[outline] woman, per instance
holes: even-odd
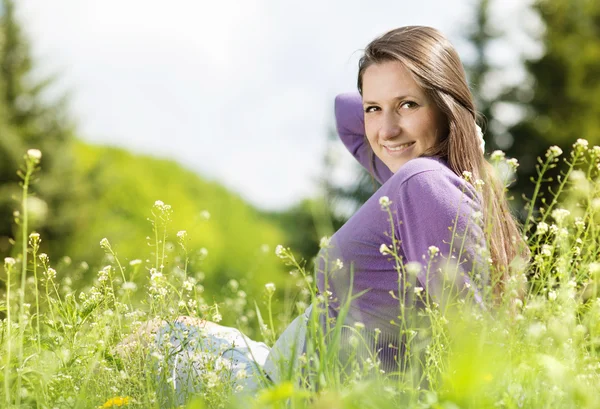
[[[338,132],[345,146],[382,186],[332,237],[317,258],[318,289],[323,296],[314,311],[321,311],[323,328],[327,331],[344,310],[343,324],[359,330],[371,353],[375,352],[385,371],[403,370],[406,362],[404,328],[415,323],[407,323],[409,316],[429,302],[443,303],[451,296],[474,297],[480,304],[487,289],[498,295],[510,273],[510,263],[517,256],[527,256],[523,240],[503,195],[504,188],[495,178],[492,169],[485,160],[476,123],[477,114],[461,62],[454,48],[444,36],[433,28],[413,26],[395,29],[371,41],[359,63],[358,78],[358,94],[342,94],[335,99],[335,110]],[[235,362],[244,364],[246,369],[263,366],[267,375],[276,381],[280,378],[282,362],[293,365],[296,357],[306,348],[306,322],[310,310],[294,321],[274,346],[266,360],[251,357],[265,351],[264,347],[246,339],[235,329],[226,329],[238,345],[243,342],[248,353]],[[342,358],[352,356],[351,339],[353,331],[343,330],[341,338]]]

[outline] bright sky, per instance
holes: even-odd
[[[384,0],[377,2],[350,0],[221,0],[217,1],[195,0],[18,0],[19,13],[32,42],[34,53],[43,72],[57,72],[61,75],[60,88],[72,92],[72,111],[79,124],[79,134],[85,141],[121,146],[136,152],[175,159],[205,177],[218,180],[258,207],[270,209],[281,209],[305,197],[316,194],[316,178],[320,173],[328,129],[333,123],[333,98],[337,93],[355,90],[357,62],[362,48],[375,36],[398,26],[419,24],[437,27],[451,39],[466,60],[473,52],[461,38],[462,32],[471,21],[473,0]],[[519,54],[535,48],[519,27],[529,27],[536,21],[526,7],[530,0],[494,0],[494,19],[509,35],[489,53],[510,81],[520,81]],[[341,152],[337,178],[351,180],[351,156]]]

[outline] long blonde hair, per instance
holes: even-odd
[[[500,294],[511,272],[510,263],[518,256],[529,260],[529,251],[515,219],[512,215],[504,193],[505,188],[496,175],[494,169],[485,159],[481,150],[476,124],[478,116],[463,66],[457,52],[449,41],[437,29],[421,26],[406,26],[389,31],[368,44],[359,62],[358,85],[359,91],[362,95],[362,80],[365,70],[371,65],[391,61],[399,61],[411,72],[415,80],[428,94],[446,117],[448,134],[442,136],[435,145],[421,156],[440,157],[446,160],[450,168],[460,177],[466,171],[471,172],[475,180],[480,179],[484,182],[482,198],[484,222],[487,232],[488,247],[493,267],[492,283],[496,294]]]

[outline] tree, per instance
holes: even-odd
[[[66,98],[48,102],[44,93],[54,82],[53,78],[35,81],[32,77],[34,66],[29,45],[15,16],[15,5],[13,0],[2,0],[0,11],[0,213],[0,257],[19,250],[10,247],[16,233],[13,212],[19,210],[19,203],[14,199],[19,193],[17,170],[27,149],[36,148],[43,152],[39,182],[33,186],[31,225],[42,235],[43,243],[56,255],[62,255],[62,245],[70,234],[76,214],[70,207],[70,201],[77,192],[74,172],[71,145],[73,138],[73,126],[66,115]]]
[[[558,145],[566,152],[578,138],[585,138],[592,144],[598,144],[600,140],[600,3],[596,0],[538,0],[534,6],[546,28],[539,39],[545,50],[542,58],[526,60],[525,65],[532,82],[513,90],[514,101],[523,107],[526,113],[525,118],[510,129],[515,143],[506,153],[516,158],[520,161],[519,178],[513,190],[530,198],[533,187],[530,179],[536,175],[536,158],[544,154],[549,145]],[[554,178],[555,182],[558,169],[555,169]]]

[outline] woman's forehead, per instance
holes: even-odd
[[[395,99],[402,96],[425,97],[425,93],[414,79],[412,74],[400,61],[390,61],[371,65],[363,72],[362,87],[363,101],[387,100]]]

